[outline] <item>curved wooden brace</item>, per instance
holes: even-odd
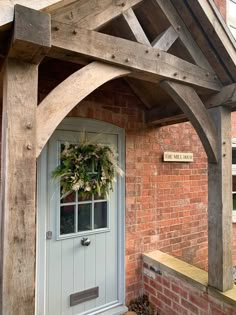
[[[179,106],[188,118],[194,127],[198,135],[201,140],[204,147],[210,163],[217,163],[218,158],[217,155],[217,132],[216,127],[207,110],[196,92],[192,87],[178,83],[170,81],[162,81],[161,86],[172,98]]]
[[[36,155],[38,157],[43,148],[58,125],[69,112],[82,100],[92,92],[103,84],[115,78],[128,75],[129,71],[121,68],[98,62],[93,62],[74,73],[52,90],[40,104],[37,109],[37,142]]]

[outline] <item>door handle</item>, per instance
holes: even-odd
[[[89,246],[91,242],[88,238],[82,238],[81,241],[82,246]]]

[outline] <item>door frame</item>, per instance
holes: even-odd
[[[48,143],[41,153],[37,161],[37,204],[36,227],[37,231],[36,236],[36,284],[35,315],[46,315],[46,279],[47,275],[46,264],[46,233],[48,209],[48,200],[47,196],[48,186]],[[65,118],[56,130],[65,131],[82,131],[98,133],[108,133],[118,135],[118,143],[119,163],[122,169],[125,170],[125,131],[121,128],[106,122],[100,121],[93,119],[74,117]],[[118,225],[117,229],[118,233],[117,237],[118,245],[118,302],[116,306],[122,306],[125,302],[125,177],[118,176],[117,181],[117,188],[118,204],[117,211]]]

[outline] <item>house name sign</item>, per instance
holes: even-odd
[[[164,162],[193,162],[193,153],[187,152],[164,152],[164,154],[163,158]]]

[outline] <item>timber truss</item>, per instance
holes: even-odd
[[[1,51],[5,61],[3,71],[3,110],[2,187],[4,234],[2,241],[2,314],[16,314],[21,304],[21,314],[33,314],[34,304],[35,242],[35,198],[36,186],[36,160],[57,126],[70,111],[83,99],[106,82],[122,77],[140,99],[144,106],[147,125],[158,126],[190,120],[197,132],[208,155],[209,168],[209,285],[223,291],[232,287],[232,276],[231,271],[232,261],[231,200],[231,147],[230,118],[231,110],[236,108],[236,54],[232,50],[230,40],[224,39],[223,43],[218,37],[217,48],[222,49],[218,54],[204,32],[204,6],[209,5],[207,1],[153,0],[77,0],[65,6],[58,5],[51,15],[15,4],[14,29],[9,50]],[[45,56],[78,64],[83,66],[54,88],[41,102],[37,105],[38,75],[38,65]],[[201,37],[195,13],[202,17]],[[15,178],[15,173],[24,183],[20,188]],[[221,54],[227,56],[225,63],[220,58]],[[26,280],[19,276],[19,272],[23,275],[27,274]],[[15,292],[15,297],[10,297],[10,292]]]

